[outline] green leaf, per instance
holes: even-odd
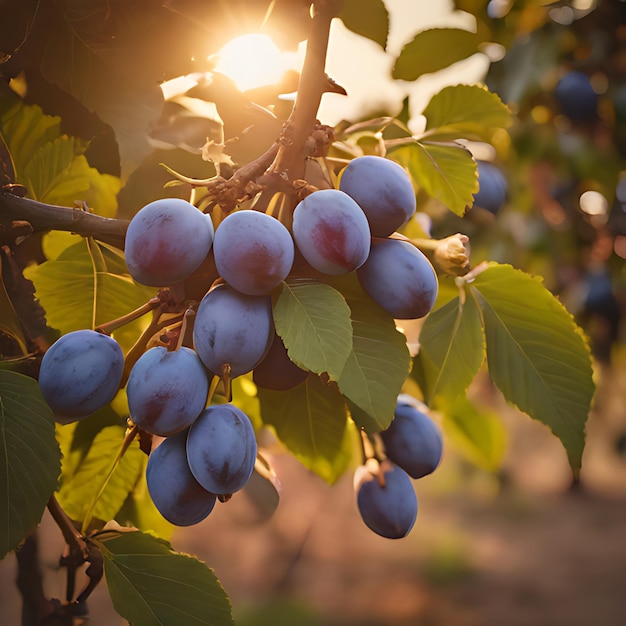
[[[331,484],[341,475],[346,468],[352,456],[352,444],[348,433],[345,400],[333,384],[324,385],[317,376],[309,376],[306,381],[287,391],[275,391],[259,388],[258,393],[264,423],[273,427],[278,437],[291,453],[307,467]]]
[[[379,44],[385,50],[389,31],[389,15],[383,0],[344,0],[343,7],[339,17],[348,29]]]
[[[57,497],[61,505],[72,520],[83,521],[86,512],[109,470],[123,442],[125,429],[119,426],[107,426],[96,435],[86,455],[67,480],[63,478]],[[139,449],[139,442],[135,438],[123,456],[93,511],[93,517],[106,522],[115,517],[138,481],[144,468],[145,454]]]
[[[457,143],[440,144],[410,140],[402,140],[389,146],[389,157],[406,167],[415,182],[430,196],[440,201],[452,211],[461,217],[467,208],[473,204],[473,194],[478,191],[478,185],[475,162],[467,149]]]
[[[49,325],[59,330],[64,334],[74,330],[94,327],[126,314],[142,305],[154,295],[154,289],[137,285],[129,276],[122,254],[113,248],[89,239],[85,239],[65,250],[57,259],[27,268],[23,273],[35,284],[36,294],[46,312]]]
[[[435,72],[445,68],[472,55],[478,51],[478,47],[482,40],[477,34],[464,30],[453,28],[433,28],[418,33],[413,40],[405,45],[395,63],[392,72],[392,78],[411,81],[415,80],[424,74]]]
[[[328,285],[308,280],[283,282],[283,288],[273,308],[273,314],[276,331],[283,341],[293,362],[303,368],[318,374],[327,373],[331,380],[338,380],[344,368],[352,347],[352,326],[350,318],[350,309],[341,294]]]
[[[351,412],[358,426],[370,432],[376,432],[387,428],[393,418],[397,397],[408,374],[410,365],[410,358],[405,336],[397,330],[394,321],[387,312],[373,302],[353,279],[349,284],[344,279],[341,290],[351,310],[353,333],[353,347],[338,383],[340,391],[363,412]]]
[[[136,531],[121,532],[105,531],[94,536],[90,541],[101,549],[104,559],[104,571],[108,587],[115,610],[133,626],[202,626],[232,626],[233,622],[229,599],[212,570],[196,558],[173,551],[169,543],[144,533]]]
[[[55,438],[54,419],[51,411],[42,396],[37,381],[16,372],[0,370],[0,559],[19,545],[22,540],[32,532],[40,521],[47,502],[56,489],[60,470],[60,451]]]
[[[507,400],[532,417],[547,425],[562,442],[574,473],[578,474],[585,442],[585,427],[595,390],[589,347],[580,329],[560,302],[543,285],[540,280],[506,265],[490,264],[470,286],[470,291],[482,309],[486,338],[487,358],[490,376]]]
[[[463,297],[457,297],[446,304],[432,311],[425,321],[420,334],[420,348],[416,360],[416,369],[421,374],[418,379],[427,404],[432,405],[436,396],[441,395],[451,400],[462,394],[466,391],[479,369],[484,359],[484,338],[480,313],[475,300]]]
[[[426,130],[423,136],[433,141],[441,141],[456,140],[461,138],[479,140],[490,141],[495,130],[509,127],[513,121],[510,111],[497,95],[489,91],[486,87],[478,85],[454,85],[446,87],[432,97],[423,113],[427,121]]]
[[[35,105],[24,105],[13,93],[9,94],[4,93],[0,101],[0,107],[2,111],[0,115],[0,130],[9,149],[15,169],[16,181],[22,184],[26,184],[23,174],[29,162],[40,148],[61,135],[60,126],[60,117],[45,115],[40,107]]]
[[[440,408],[443,415],[443,427],[447,436],[463,456],[476,465],[492,472],[496,472],[500,467],[507,443],[507,435],[506,430],[499,416],[493,411],[482,408],[478,409],[466,396],[458,396],[451,402],[445,401]]]

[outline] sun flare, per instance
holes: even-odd
[[[216,55],[217,59],[215,70],[228,76],[234,81],[238,88],[244,91],[264,86],[278,83],[288,67],[287,58],[268,35],[256,33],[251,33],[234,38],[222,47]]]

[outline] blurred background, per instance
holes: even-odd
[[[468,394],[479,409],[488,443],[446,432],[445,457],[438,471],[416,483],[419,505],[418,521],[409,537],[397,542],[374,536],[358,517],[350,474],[330,487],[270,441],[267,453],[282,484],[280,505],[273,516],[244,494],[222,504],[199,526],[173,532],[174,549],[196,555],[213,568],[231,597],[237,626],[418,626],[620,626],[626,622],[626,357],[624,315],[626,296],[626,3],[619,0],[538,1],[466,0],[433,3],[425,0],[384,0],[390,16],[387,49],[350,31],[339,21],[333,24],[326,71],[350,95],[325,94],[319,116],[324,123],[354,122],[384,113],[403,117],[415,133],[423,127],[421,112],[431,96],[447,84],[485,82],[517,115],[514,126],[490,145],[470,145],[479,162],[480,195],[463,220],[425,197],[418,207],[435,238],[462,231],[471,237],[472,265],[489,258],[541,276],[588,334],[594,357],[597,395],[590,419],[580,484],[573,485],[564,450],[547,429],[507,406],[485,376],[478,376]],[[245,128],[251,118],[239,119],[231,95],[274,107],[289,106],[303,52],[296,19],[309,3],[296,1],[288,8],[294,28],[268,48],[262,69],[238,76],[242,56],[249,62],[251,48],[221,48],[234,38],[260,29],[254,2],[235,2],[249,18],[232,20],[232,28],[214,26],[205,49],[195,52],[236,84],[200,93],[209,100],[225,99],[221,112],[226,130]],[[152,124],[142,144],[130,119],[122,126],[109,109],[98,113],[120,136],[120,159],[110,159],[105,132],[92,152],[101,169],[121,176],[126,181],[119,198],[121,216],[161,193],[166,174],[154,175],[165,153],[169,165],[190,175],[207,176],[206,169],[197,169],[197,139],[202,145],[212,121],[194,111],[194,116],[146,117]],[[472,51],[460,50],[451,67],[410,81],[390,79],[394,59],[418,30],[449,26],[478,33],[484,41]],[[45,515],[39,535],[47,593],[62,598],[66,579],[57,564],[62,545],[57,529]],[[14,554],[0,562],[0,624],[18,624],[21,601],[14,585],[16,566]],[[90,599],[91,626],[111,626],[124,623],[113,611],[103,582]],[[236,146],[242,163],[266,134],[275,136],[277,126],[267,118],[261,134]],[[198,96],[197,73],[208,68],[197,62],[176,65],[161,77],[191,76]],[[150,100],[133,91],[130,101],[141,109]],[[190,87],[168,82],[173,93]],[[219,3],[207,3],[209,15]]]

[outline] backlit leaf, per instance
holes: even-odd
[[[143,304],[155,294],[156,290],[135,284],[127,271],[122,254],[113,248],[89,239],[85,239],[65,250],[57,259],[27,268],[24,273],[35,285],[37,296],[46,312],[49,325],[59,330],[64,334],[74,330],[91,328],[126,314]]]
[[[400,143],[394,144],[389,148],[389,157],[407,168],[415,183],[430,196],[438,200],[458,215],[463,215],[467,207],[473,205],[473,194],[479,191],[475,163],[470,152],[460,144],[452,143],[444,144],[404,140]]]
[[[304,280],[284,282],[282,291],[274,305],[273,312],[276,331],[283,341],[293,362],[299,366],[315,373],[327,373],[331,380],[336,380],[340,377],[352,348],[352,327],[349,307],[340,293],[328,285],[312,281]]]
[[[385,429],[392,420],[398,395],[409,371],[410,359],[405,336],[397,330],[394,320],[366,294],[355,281],[343,280],[341,291],[351,309],[353,333],[353,347],[338,383],[340,391],[362,411],[351,413],[358,425],[368,431],[373,432]]]
[[[232,626],[233,622],[230,602],[223,588],[212,570],[199,560],[185,554],[174,552],[170,544],[153,536],[137,531],[118,532],[114,531],[103,531],[89,540],[102,551],[104,559],[104,571],[107,584],[115,610],[133,626]]]
[[[35,528],[40,521],[47,502],[56,489],[60,470],[60,450],[55,438],[54,419],[51,411],[42,396],[37,381],[13,371],[0,370],[0,559],[20,544]]]
[[[420,334],[420,348],[417,356],[415,370],[419,371],[418,379],[427,403],[432,404],[436,396],[440,395],[451,400],[465,392],[478,371],[484,359],[484,338],[479,310],[473,298],[457,297],[446,304],[432,311],[425,321]]]
[[[419,32],[410,42],[405,45],[396,61],[392,71],[392,78],[411,81],[415,80],[424,74],[435,72],[445,68],[476,53],[481,42],[481,38],[476,34],[468,31],[454,28],[434,28]]]
[[[486,87],[478,85],[454,85],[446,87],[432,97],[423,112],[427,120],[426,129],[422,137],[434,141],[456,140],[461,138],[490,141],[495,130],[509,127],[512,122],[511,113],[501,100],[498,95],[489,91]]]
[[[384,49],[386,49],[389,26],[389,16],[383,0],[344,0],[343,7],[339,16],[346,27],[357,34],[372,40],[377,43]]]
[[[492,263],[471,284],[470,291],[483,311],[487,357],[490,376],[507,400],[532,417],[547,425],[561,441],[566,450],[572,470],[578,475],[585,442],[585,427],[595,389],[589,347],[581,331],[565,308],[543,285],[540,280],[509,266]]]
[[[306,381],[287,391],[275,391],[259,388],[258,393],[264,423],[273,427],[278,437],[291,453],[307,467],[331,484],[344,472],[351,458],[352,444],[348,433],[345,400],[333,384],[324,385],[317,376],[309,376]]]

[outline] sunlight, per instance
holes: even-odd
[[[274,43],[269,36],[256,33],[249,33],[235,38],[223,46],[216,55],[217,59],[215,70],[226,75],[232,79],[240,90],[244,91],[255,88],[278,83],[288,67],[287,57]]]

